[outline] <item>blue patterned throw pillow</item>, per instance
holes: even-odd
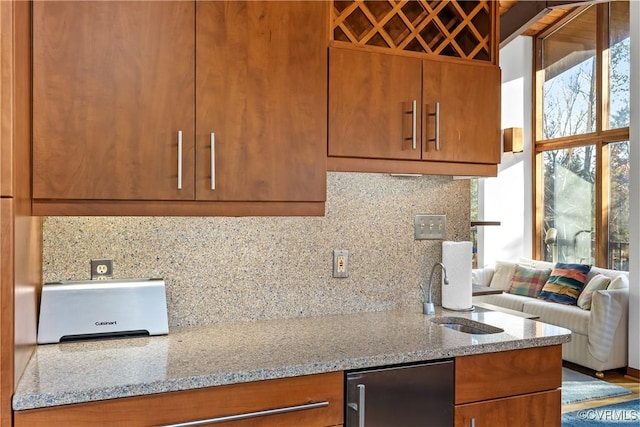
[[[543,287],[538,298],[544,300],[555,302],[568,305],[576,305],[580,294],[586,282],[591,265],[577,264],[557,263],[554,267],[549,278]]]

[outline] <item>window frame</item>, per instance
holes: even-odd
[[[609,2],[605,2],[577,7],[557,23],[535,36],[533,46],[534,51],[532,96],[533,108],[532,126],[533,132],[532,169],[533,197],[532,204],[533,208],[532,253],[535,259],[542,259],[543,207],[543,152],[545,151],[591,145],[595,146],[596,187],[595,194],[595,265],[608,268],[609,217],[609,144],[629,140],[629,128],[604,129],[609,119],[609,57],[608,53],[609,43]],[[591,6],[596,8],[596,127],[595,132],[543,140],[543,103],[544,69],[542,65],[543,40]]]

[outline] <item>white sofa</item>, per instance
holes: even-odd
[[[508,265],[517,263],[528,267],[553,269],[554,263],[525,259],[513,262],[499,262],[493,267],[473,270],[472,277],[473,283],[486,286],[499,287],[506,293],[473,297],[474,301],[479,301],[517,311],[538,315],[541,322],[563,327],[572,331],[572,341],[563,345],[562,359],[595,370],[600,377],[603,371],[627,366],[628,348],[628,311],[629,277],[627,272],[592,267],[587,277],[587,281],[599,273],[613,279],[607,289],[594,292],[590,310],[586,310],[574,305],[567,305],[535,298],[507,293],[505,287],[508,282]],[[494,281],[494,271],[496,276]]]

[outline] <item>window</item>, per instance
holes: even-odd
[[[629,88],[630,65],[629,11],[628,2],[613,2],[610,7],[609,24],[610,29],[609,48],[604,54],[609,64],[608,71],[609,90],[608,94],[609,104],[609,112],[608,119],[605,123],[605,129],[628,128],[630,119],[629,102],[630,86]]]
[[[610,186],[609,190],[608,241],[608,251],[607,256],[609,268],[620,270],[628,271],[629,267],[629,198],[629,141],[609,144],[609,174],[608,181]]]
[[[478,178],[470,178],[470,221],[478,221]],[[472,256],[472,268],[478,268],[478,238],[477,227],[473,226],[471,228]]]
[[[543,151],[543,193],[545,244],[543,249],[544,259],[555,262],[576,262],[588,264],[594,264],[595,246],[593,232],[595,225],[595,166],[594,155],[595,147],[591,145],[573,148]]]
[[[542,40],[542,65],[544,69],[544,80],[542,97],[543,107],[543,140],[593,132],[596,128],[595,109],[595,76],[596,60],[595,56],[596,38],[596,7],[591,7],[555,32]],[[579,33],[580,38],[574,37]]]
[[[584,263],[628,271],[629,177],[629,79],[630,61],[629,38],[629,1],[615,1],[581,7],[568,14],[568,19],[536,38],[535,102],[536,106],[535,156],[536,183],[534,191],[536,201],[534,255],[547,261]]]

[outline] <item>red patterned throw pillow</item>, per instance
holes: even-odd
[[[517,265],[508,290],[508,293],[537,298],[542,288],[551,274],[551,269],[538,269]]]

